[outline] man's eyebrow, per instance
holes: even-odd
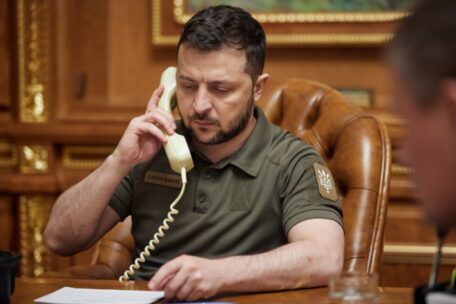
[[[179,79],[188,81],[193,82],[197,82],[191,78],[191,77],[184,75],[179,75]]]
[[[235,83],[234,81],[226,80],[218,80],[210,82],[212,85],[226,85],[231,86],[229,85],[234,85]]]
[[[216,80],[208,82],[212,85],[234,85],[235,83],[235,81],[227,80]],[[179,79],[185,81],[187,81],[195,83],[196,81],[189,76],[185,75],[179,75]]]

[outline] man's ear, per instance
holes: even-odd
[[[264,89],[267,81],[269,78],[269,74],[265,73],[262,73],[257,79],[254,85],[254,98],[255,102],[259,100]]]

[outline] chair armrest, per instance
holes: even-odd
[[[108,265],[104,264],[96,264],[94,265],[80,265],[67,268],[62,270],[56,271],[52,271],[43,273],[40,277],[43,278],[51,278],[74,279],[101,279],[110,280],[118,278],[113,270]]]

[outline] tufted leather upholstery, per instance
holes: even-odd
[[[345,256],[344,271],[378,272],[382,257],[383,239],[390,175],[391,158],[389,137],[382,123],[346,101],[337,91],[319,83],[298,79],[293,79],[285,82],[270,81],[258,104],[263,110],[271,122],[289,131],[315,147],[328,164],[337,185],[344,212],[345,234]],[[130,233],[131,223],[129,218],[108,233],[98,244],[93,265],[87,266],[77,266],[62,272],[52,274],[52,276],[99,278],[111,279],[116,278],[126,269],[132,259],[130,254],[133,250],[133,241]]]

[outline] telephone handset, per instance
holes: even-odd
[[[185,168],[188,173],[194,166],[188,146],[184,136],[176,133],[170,135],[164,134],[167,139],[167,143],[164,144],[165,151],[169,160],[172,170],[178,173],[181,173],[181,168]],[[171,103],[176,91],[176,67],[168,67],[162,74],[160,83],[164,86],[164,91],[159,101],[158,106],[164,110],[171,113],[172,112]]]
[[[165,138],[168,140],[164,145],[165,152],[168,158],[172,170],[181,174],[182,183],[182,187],[180,192],[176,199],[170,204],[170,210],[167,215],[162,224],[139,256],[129,268],[119,278],[120,282],[128,281],[135,271],[140,268],[140,263],[145,263],[145,256],[149,256],[151,253],[160,242],[159,238],[163,238],[165,234],[165,231],[169,229],[169,223],[174,222],[174,215],[178,215],[179,211],[175,207],[182,197],[184,193],[187,182],[186,176],[186,172],[190,171],[194,166],[190,151],[184,136],[176,133],[169,135],[164,131]],[[160,82],[164,87],[164,91],[159,101],[158,106],[168,112],[172,112],[171,102],[175,96],[176,88],[176,67],[169,67],[162,73]]]

